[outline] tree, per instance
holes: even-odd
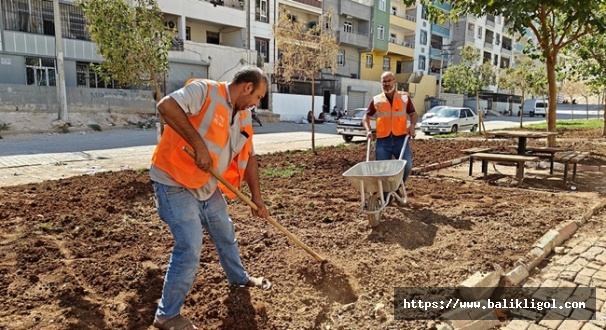
[[[606,99],[606,36],[603,34],[591,34],[580,39],[578,45],[573,50],[580,60],[575,62],[575,68],[587,82],[594,91],[603,92]],[[606,102],[604,102],[604,122],[602,135],[606,137]]]
[[[576,96],[583,94],[583,88],[584,84],[577,80],[579,78],[574,75],[570,75],[568,79],[564,80],[561,84],[560,89],[570,100],[571,110],[571,119],[574,119],[574,105],[576,102]]]
[[[504,16],[506,25],[513,31],[524,37],[527,30],[536,38],[539,55],[545,62],[549,96],[548,131],[556,131],[556,105],[557,95],[556,68],[560,51],[588,34],[601,35],[606,31],[606,0],[596,0],[592,1],[576,0],[545,1],[541,0],[478,0],[474,1],[462,0],[451,0],[452,10],[448,16],[455,19],[462,14],[473,14],[479,16],[490,14]],[[424,6],[432,6],[432,0],[420,0]],[[555,137],[549,137],[548,142],[550,146],[555,145]],[[413,0],[404,0],[405,3],[413,3]],[[436,13],[431,9],[430,14]]]
[[[107,0],[81,0],[79,4],[83,10],[91,40],[97,44],[97,51],[105,60],[94,68],[106,79],[113,79],[124,86],[137,87],[152,86],[156,103],[162,98],[159,86],[160,78],[169,70],[168,51],[172,44],[174,32],[164,26],[162,12],[158,6],[156,0]],[[161,131],[164,126],[161,119]],[[132,7],[128,2],[134,1]]]
[[[513,93],[521,93],[521,104],[519,109],[515,112],[520,118],[520,128],[523,128],[523,116],[525,95],[536,89],[535,85],[540,84],[544,86],[543,80],[537,78],[541,74],[541,69],[536,67],[535,63],[532,59],[525,57],[517,58],[512,67],[506,69],[499,78],[499,86],[504,89],[509,90]],[[512,108],[512,113],[515,111]]]
[[[471,95],[475,95],[476,99],[476,107],[480,120],[481,130],[486,134],[483,119],[483,112],[480,106],[479,97],[479,92],[485,87],[495,84],[496,74],[493,66],[489,60],[480,65],[478,64],[480,57],[480,52],[472,46],[465,46],[461,51],[461,62],[457,65],[451,65],[444,74],[443,80],[446,88],[455,93]]]
[[[313,112],[315,104],[315,82],[321,75],[323,70],[327,70],[334,74],[339,49],[334,32],[327,28],[332,17],[332,11],[328,10],[320,16],[316,24],[307,24],[291,19],[293,15],[286,9],[282,9],[277,22],[273,27],[273,33],[279,52],[278,66],[274,72],[278,79],[284,82],[289,82],[294,80],[309,81],[311,85],[312,134],[311,138],[312,150],[315,154],[315,116]]]

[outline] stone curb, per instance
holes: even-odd
[[[526,254],[523,258],[515,262],[515,266],[512,270],[500,276],[507,278],[513,285],[517,285],[525,281],[528,277],[530,272],[537,266],[558,246],[568,239],[584,224],[592,217],[606,207],[606,200],[596,204],[581,216],[579,220],[573,220],[562,223],[554,228],[549,230],[533,244],[532,250]],[[465,284],[465,288],[482,288],[486,289],[486,275],[480,276],[476,273],[464,280],[461,284]],[[495,326],[487,322],[478,323],[472,322],[478,326],[473,329],[489,329]],[[464,325],[455,326],[455,329],[466,329]],[[495,289],[499,284],[494,285]]]

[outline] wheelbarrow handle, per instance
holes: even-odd
[[[306,245],[303,242],[272,218],[268,216],[264,218],[266,220],[284,234],[296,244],[302,248],[311,255],[318,261],[324,263],[328,261],[318,254]],[[216,173],[216,171],[210,168],[211,175],[224,185],[231,191],[234,193],[243,201],[254,210],[257,211],[258,210],[258,206],[237,188],[235,187],[224,178]],[[195,159],[195,153],[188,147],[184,145],[183,150]]]

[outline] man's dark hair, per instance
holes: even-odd
[[[250,65],[249,66],[245,66],[238,70],[235,74],[233,78],[232,83],[236,84],[253,82],[253,90],[256,90],[263,80],[269,88],[269,82],[267,77],[260,68]]]

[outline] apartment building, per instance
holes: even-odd
[[[235,71],[242,66],[252,64],[264,67],[274,61],[271,28],[275,16],[273,0],[182,0],[178,1],[158,0],[159,5],[164,14],[165,25],[175,30],[177,35],[169,52],[170,69],[162,86],[168,93],[180,87],[191,77],[229,80]],[[2,0],[0,8],[0,82],[7,90],[0,104],[0,108],[8,110],[21,106],[21,109],[41,109],[50,111],[55,107],[56,91],[56,63],[55,37],[53,3],[48,0]],[[73,1],[60,1],[60,8],[67,100],[71,110],[121,109],[137,111],[153,109],[152,91],[123,89],[114,81],[107,82],[90,69],[90,64],[104,61],[97,53],[97,45],[90,41],[82,11]],[[267,107],[269,103],[267,98],[261,103]]]

